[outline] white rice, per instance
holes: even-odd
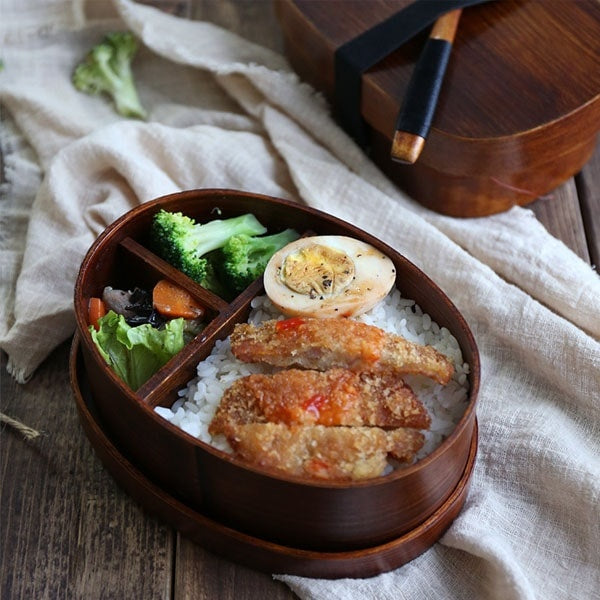
[[[431,418],[431,430],[424,432],[426,440],[416,459],[422,458],[430,453],[451,433],[468,405],[468,380],[469,366],[464,361],[457,341],[446,328],[441,327],[412,300],[402,298],[400,293],[396,288],[381,303],[357,319],[403,337],[416,343],[433,346],[451,360],[455,369],[454,377],[445,387],[424,376],[404,376],[405,380],[427,408]],[[217,342],[210,356],[198,364],[196,377],[188,383],[185,389],[179,391],[179,399],[169,408],[159,407],[155,409],[158,414],[193,436],[224,451],[232,452],[224,436],[211,436],[207,431],[224,391],[238,378],[254,373],[274,372],[274,368],[239,362],[231,352],[229,338]],[[253,299],[249,322],[256,324],[268,319],[284,318],[265,295]]]

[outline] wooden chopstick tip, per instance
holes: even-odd
[[[420,156],[425,144],[425,138],[418,135],[402,131],[396,131],[392,142],[391,157],[394,161],[406,164],[414,164]]]
[[[461,15],[462,9],[455,9],[441,16],[434,24],[430,33],[430,38],[444,40],[453,43],[456,33],[458,27],[458,23]]]

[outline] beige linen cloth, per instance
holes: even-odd
[[[530,211],[520,208],[489,218],[458,220],[434,214],[413,203],[386,178],[332,121],[326,104],[293,74],[284,58],[210,24],[179,19],[127,0],[114,0],[114,6],[71,0],[3,0],[1,26],[3,70],[0,74],[0,100],[5,108],[1,136],[7,179],[2,191],[0,345],[9,355],[9,372],[24,383],[50,351],[73,333],[72,287],[83,255],[99,233],[118,216],[139,203],[182,189],[216,187],[244,189],[291,199],[327,211],[377,235],[411,259],[443,288],[469,321],[482,357],[482,385],[478,409],[481,445],[465,509],[438,543],[407,565],[374,578],[327,581],[278,574],[301,598],[578,600],[600,597],[600,317],[600,281],[597,274],[541,226]],[[134,64],[141,100],[150,113],[147,123],[118,117],[107,99],[90,97],[75,91],[69,81],[72,68],[105,30],[131,28],[144,43]]]

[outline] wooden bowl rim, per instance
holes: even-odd
[[[86,346],[102,366],[104,372],[120,389],[125,396],[143,409],[158,425],[197,448],[233,465],[263,477],[317,488],[334,489],[356,489],[390,484],[425,468],[452,447],[467,426],[474,422],[480,381],[480,361],[478,348],[473,335],[464,317],[445,293],[430,277],[402,254],[381,240],[358,227],[318,209],[300,204],[294,201],[242,190],[223,188],[198,188],[167,194],[145,202],[129,210],[106,227],[89,248],[81,264],[75,284],[75,311],[77,330],[81,333],[80,342]],[[82,287],[82,281],[99,248],[126,223],[166,202],[192,197],[207,200],[217,196],[231,196],[246,197],[253,200],[283,206],[306,213],[310,217],[315,217],[329,221],[360,236],[365,242],[380,246],[391,257],[417,272],[425,284],[435,290],[445,301],[463,332],[470,347],[473,358],[469,366],[469,377],[468,404],[463,414],[450,435],[446,438],[429,454],[413,464],[374,478],[357,481],[324,481],[265,470],[247,463],[191,435],[159,415],[152,406],[145,403],[105,364],[90,337],[84,334],[87,330],[87,319],[79,312],[77,299]]]

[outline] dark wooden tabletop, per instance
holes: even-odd
[[[1,486],[0,511],[0,597],[7,600],[105,598],[132,599],[280,599],[296,597],[287,587],[270,576],[230,562],[193,543],[149,514],[119,488],[97,458],[79,423],[69,383],[68,358],[70,343],[65,343],[53,352],[27,384],[18,385],[6,374],[6,356],[2,355],[0,368],[2,412],[40,430],[43,434],[32,440],[27,440],[9,426],[2,426],[0,442]],[[543,198],[529,205],[547,229],[587,262],[598,266],[600,259],[600,155],[598,151],[580,173]],[[172,1],[152,2],[183,16],[210,21],[232,30],[253,41],[282,52],[282,41],[270,0],[249,2],[226,0]]]

